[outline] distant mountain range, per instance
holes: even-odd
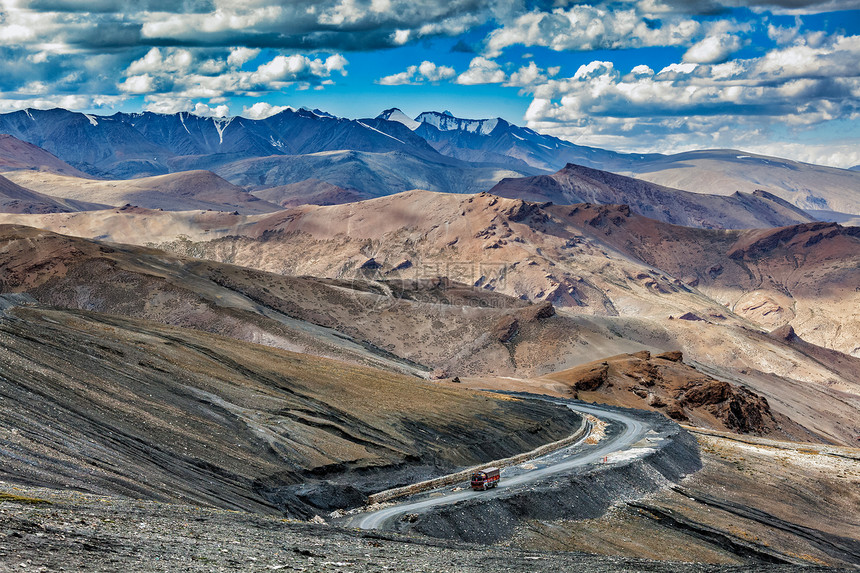
[[[377,118],[401,123],[419,135],[441,154],[472,162],[503,164],[520,168],[530,168],[545,171],[556,171],[571,163],[608,170],[629,168],[632,164],[664,157],[658,154],[638,155],[622,154],[597,148],[580,146],[558,138],[540,134],[528,128],[520,127],[499,118],[476,120],[456,118],[448,112],[424,112],[412,120],[396,107],[383,112]]]
[[[445,112],[427,111],[412,119],[395,107],[374,118],[341,119],[319,110],[289,109],[265,119],[199,117],[191,114],[121,113],[105,117],[62,110],[24,110],[0,115],[0,132],[11,135],[0,140],[0,173],[31,168],[70,176],[115,179],[139,178],[195,170],[211,171],[235,185],[254,193],[278,187],[277,204],[294,205],[306,200],[328,202],[383,196],[414,189],[461,193],[487,191],[503,179],[548,175],[572,164],[626,175],[671,188],[703,194],[731,196],[738,191],[785,201],[822,219],[848,221],[860,214],[860,171],[824,167],[730,150],[708,150],[668,156],[656,154],[627,154],[581,146],[500,119],[462,119]],[[348,191],[314,192],[320,182]]]
[[[149,112],[134,114],[119,113],[109,116],[98,116],[53,109],[49,110],[25,110],[0,115],[0,131],[44,149],[84,172],[97,176],[124,178],[158,175],[198,167],[188,165],[195,161],[203,168],[211,169],[240,159],[278,155],[297,155],[327,151],[352,150],[371,152],[403,151],[418,157],[438,157],[438,153],[423,140],[404,127],[389,123],[385,132],[378,130],[379,120],[349,120],[302,110],[287,110],[263,120],[252,120],[240,117],[225,119],[196,116],[188,113],[160,114]]]

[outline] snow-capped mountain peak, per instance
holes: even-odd
[[[411,119],[398,108],[391,108],[382,112],[377,118],[397,122],[402,124],[412,131],[416,130],[421,124],[421,122]]]

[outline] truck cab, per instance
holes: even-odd
[[[491,467],[474,472],[471,477],[470,483],[473,490],[485,490],[494,487],[498,484],[500,477],[500,469],[495,467]]]

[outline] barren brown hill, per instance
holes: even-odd
[[[334,205],[354,202],[371,198],[370,194],[353,189],[346,189],[314,178],[291,184],[254,191],[251,195],[286,208],[307,204],[318,205]]]
[[[476,376],[533,377],[568,368],[607,356],[646,350],[656,353],[680,347],[693,365],[717,379],[744,385],[766,396],[774,412],[787,415],[823,439],[853,444],[860,433],[856,423],[860,409],[860,370],[821,362],[818,350],[778,339],[736,317],[699,312],[702,320],[680,320],[662,316],[592,316],[557,310],[547,302],[533,304],[485,289],[436,279],[385,278],[371,273],[370,278],[322,279],[285,276],[221,263],[178,258],[156,250],[87,241],[21,227],[0,227],[0,275],[4,292],[28,292],[44,304],[106,312],[184,326],[277,347],[433,377]],[[522,389],[541,390],[538,383]]]
[[[209,171],[192,171],[128,180],[96,180],[44,172],[24,171],[12,171],[5,174],[12,181],[52,197],[82,201],[91,201],[114,206],[129,204],[146,208],[179,211],[208,209],[224,211],[237,211],[244,214],[265,213],[276,211],[280,208],[253,196]]]
[[[68,164],[47,151],[41,148],[6,134],[0,134],[0,172],[15,170],[35,170],[67,175],[77,177],[88,178],[89,176]]]
[[[580,206],[566,211],[572,224],[592,230],[586,234],[595,236],[628,255],[665,272],[767,330],[772,330],[790,324],[800,337],[812,343],[860,357],[860,229],[831,223],[811,223],[783,228],[745,231],[709,231],[660,224],[648,219],[631,215],[624,208],[589,206]],[[549,208],[559,217],[564,216],[564,208]]]
[[[32,191],[14,183],[5,177],[0,176],[0,213],[21,214],[39,214],[78,211],[92,209],[103,209],[104,205],[82,201],[61,199],[52,197]]]
[[[112,242],[144,245],[173,241],[204,241],[234,235],[240,235],[262,215],[249,216],[225,211],[213,210],[169,211],[125,205],[95,210],[43,214],[26,216],[0,213],[0,224],[15,224],[23,222],[29,226],[51,230],[70,236],[108,240]]]
[[[694,193],[666,187],[649,182],[572,164],[553,174],[503,180],[489,191],[494,195],[540,202],[547,201],[564,205],[580,203],[625,204],[638,214],[668,223],[693,227],[738,229],[782,226],[812,221],[813,217],[778,197],[764,192],[742,193],[738,192],[728,196]]]
[[[0,473],[4,480],[75,488],[90,491],[303,517],[359,504],[371,490],[522,452],[573,433],[579,425],[579,416],[560,406],[467,391],[445,389],[419,379],[149,322],[88,312],[15,306],[0,311],[0,398],[0,418],[6,428]]]

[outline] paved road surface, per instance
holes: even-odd
[[[624,428],[619,434],[605,438],[596,447],[572,456],[567,453],[582,442],[582,440],[557,452],[546,455],[531,461],[537,468],[530,471],[514,466],[502,470],[502,479],[497,487],[487,492],[467,490],[456,492],[441,490],[443,494],[419,501],[407,502],[374,512],[359,515],[349,521],[349,525],[363,529],[381,529],[389,522],[406,513],[416,513],[431,507],[450,504],[473,497],[499,495],[505,489],[536,481],[551,475],[594,463],[611,453],[625,450],[643,438],[650,428],[647,423],[633,418],[622,412],[604,406],[577,404],[566,404],[574,411],[593,415],[604,420],[619,424]]]

